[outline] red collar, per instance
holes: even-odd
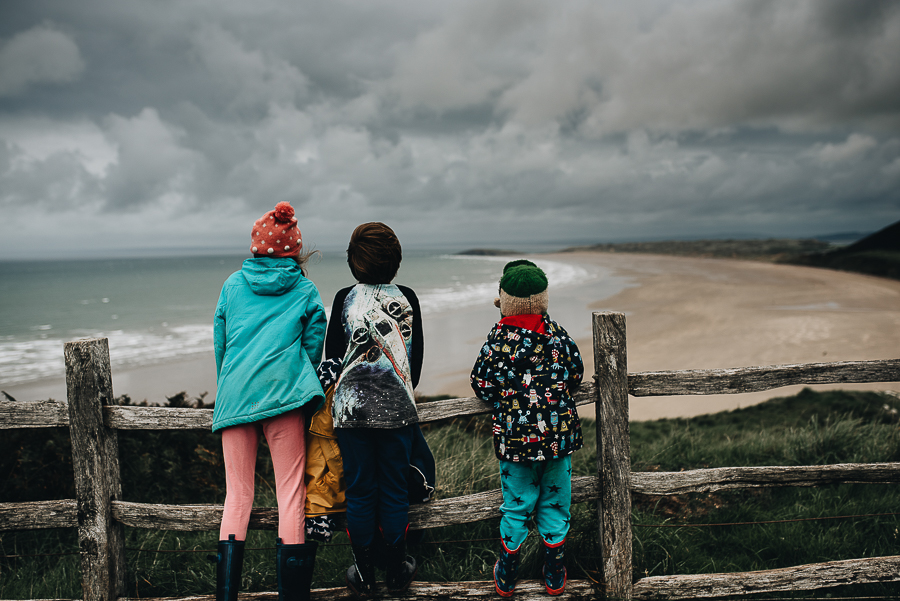
[[[546,327],[544,321],[544,316],[540,314],[526,314],[524,315],[515,315],[502,318],[499,323],[503,325],[507,325],[535,331],[542,334],[546,334]]]

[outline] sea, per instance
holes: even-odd
[[[108,259],[0,261],[0,389],[64,376],[63,343],[82,338],[107,337],[113,368],[130,368],[190,359],[212,351],[212,317],[223,281],[240,268],[245,256],[222,255]],[[425,317],[491,302],[497,293],[497,283],[503,266],[512,256],[481,256],[438,251],[406,251],[396,281],[415,289]],[[336,290],[355,283],[349,271],[344,252],[323,252],[308,263],[308,275],[318,287],[327,311]],[[619,284],[605,279],[602,268],[533,256],[528,257],[544,269],[553,289],[591,281],[609,281],[603,294],[611,295]]]

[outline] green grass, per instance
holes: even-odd
[[[897,512],[898,485],[862,485],[844,484],[810,488],[791,487],[754,489],[661,497],[633,495],[634,577],[674,574],[745,571],[778,568],[817,562],[898,554],[900,516],[891,516],[769,524],[676,528],[644,527],[648,525],[712,524],[785,520]],[[661,471],[745,465],[816,465],[836,463],[900,461],[900,440],[897,417],[900,400],[892,396],[869,392],[838,392],[818,393],[806,390],[795,396],[775,399],[754,407],[689,419],[663,420],[632,424],[632,463],[634,471]],[[843,587],[826,590],[829,595],[899,595],[900,587],[892,584]]]
[[[768,524],[667,528],[654,526],[735,523],[897,512],[898,485],[843,485],[814,488],[754,489],[661,497],[633,495],[634,578],[657,575],[758,570],[833,560],[897,554],[900,543],[900,518],[891,516]],[[778,399],[753,407],[693,418],[631,423],[632,465],[635,471],[665,471],[739,465],[807,465],[846,462],[900,461],[899,399],[875,392],[806,392]],[[159,503],[221,502],[224,492],[220,454],[213,434],[185,431],[174,433],[120,433],[125,499]],[[127,528],[127,596],[180,596],[212,592],[214,585],[214,565],[206,560],[207,550],[214,550],[218,534],[151,531]],[[449,498],[498,488],[498,469],[491,442],[489,421],[483,416],[423,427],[437,462],[438,498]],[[430,530],[410,549],[420,563],[419,581],[487,580],[497,552],[498,520]],[[0,443],[0,457],[19,457],[2,472],[8,475],[0,501],[64,498],[42,481],[62,482],[72,469],[58,455],[64,430],[40,439],[32,433],[17,439],[13,433]],[[81,597],[78,556],[0,558],[0,599],[75,598]],[[570,578],[596,578],[600,561],[595,504],[573,505],[573,521],[567,545]],[[0,555],[34,555],[78,551],[74,529],[0,533]],[[274,531],[250,531],[245,562],[244,591],[275,590]],[[341,586],[351,556],[346,535],[338,534],[332,544],[320,546],[313,587]],[[595,474],[595,424],[584,419],[585,448],[573,456],[573,475],[580,476]],[[270,467],[263,452],[258,467],[257,506],[275,506]],[[832,588],[813,595],[900,595],[896,584]],[[524,545],[522,577],[538,578],[541,566],[540,543],[533,533]],[[188,553],[163,553],[159,550],[196,551]],[[153,449],[165,449],[154,459]]]

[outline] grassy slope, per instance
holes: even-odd
[[[764,569],[828,560],[896,554],[900,522],[896,516],[783,524],[695,528],[650,528],[647,524],[723,523],[894,512],[898,486],[842,485],[811,489],[768,489],[663,497],[634,496],[634,576]],[[897,434],[900,400],[875,392],[807,392],[740,410],[692,418],[632,423],[631,429],[634,470],[674,470],[733,465],[791,465],[900,460],[900,438]],[[205,560],[206,553],[154,553],[158,549],[214,549],[216,533],[159,532],[128,529],[126,534],[128,551],[128,596],[172,596],[212,592],[214,577],[213,566]],[[164,461],[150,462],[142,453],[122,451],[127,499],[154,502],[222,502],[221,466],[217,464],[215,441],[198,432],[196,439],[180,444],[187,458],[173,455]],[[438,463],[438,497],[445,498],[496,488],[499,484],[487,419],[479,418],[424,428]],[[411,549],[420,562],[420,581],[488,580],[496,552],[497,520],[426,531],[424,540]],[[0,598],[79,598],[77,556],[20,559],[0,559]],[[595,577],[599,559],[595,508],[590,502],[573,506],[573,527],[568,539],[570,578]],[[56,553],[78,549],[73,530],[2,533],[0,554]],[[244,578],[245,590],[275,590],[273,532],[251,532],[247,548],[265,547],[247,554]],[[314,587],[341,586],[350,555],[345,534],[319,550]],[[594,424],[585,419],[585,448],[573,457],[574,475],[590,475],[596,470]],[[531,535],[524,548],[523,577],[537,578],[541,569],[538,537]],[[274,505],[270,465],[264,456],[259,465],[258,505]],[[124,431],[119,438],[123,450],[178,445],[174,440],[130,440]],[[897,594],[898,587],[852,587],[852,594]],[[177,473],[193,474],[184,486],[177,484]]]
[[[817,253],[809,255],[794,257],[785,262],[803,265],[855,272],[895,279],[900,279],[900,251],[882,250],[872,250],[855,252],[851,251],[822,253]]]

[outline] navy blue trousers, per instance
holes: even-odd
[[[414,425],[393,429],[361,428],[343,428],[335,429],[340,447],[346,484],[347,520],[349,534],[353,544],[365,546],[372,544],[376,530],[380,526],[387,544],[395,544],[403,538],[408,526],[409,496],[409,471]]]

